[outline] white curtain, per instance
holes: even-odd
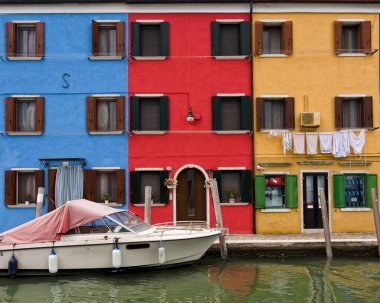
[[[35,177],[34,173],[25,173],[23,172],[18,174],[18,179],[17,177],[18,184],[17,189],[18,187],[18,195],[17,200],[19,203],[23,203],[26,201],[34,202],[36,201],[35,182]]]
[[[268,129],[283,129],[285,125],[284,124],[284,101],[266,101],[264,102],[265,122],[265,128]]]
[[[264,28],[263,35],[263,52],[266,54],[276,54],[281,53],[281,28],[278,26],[274,26],[272,27],[268,27]]]
[[[33,102],[27,102],[19,101],[17,104],[17,117],[18,131],[24,131],[28,132],[31,131],[35,131],[36,127],[36,103],[32,101]]]
[[[83,198],[83,171],[82,167],[78,165],[79,166],[62,166],[58,167],[57,171],[55,191],[56,206],[58,207],[62,205],[67,201],[79,199]]]
[[[19,27],[17,33],[17,51],[18,55],[23,56],[35,56],[36,54],[36,32],[34,27],[26,26],[24,27]]]
[[[97,130],[102,131],[111,131],[116,130],[116,102],[114,101],[98,101],[97,104]]]
[[[105,196],[110,196],[111,198],[110,200],[114,202],[116,201],[116,174],[113,172],[105,172],[101,173],[97,173],[97,202],[102,202],[105,200]]]
[[[105,27],[100,27],[99,32],[99,49],[100,55],[109,56],[115,56],[116,54],[116,28],[111,26],[103,26]]]

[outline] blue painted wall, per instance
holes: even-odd
[[[61,158],[65,157],[86,158],[87,168],[116,166],[128,170],[128,134],[118,135],[89,135],[86,130],[86,96],[93,94],[119,94],[126,97],[125,111],[126,125],[128,120],[127,110],[128,71],[128,59],[109,61],[94,61],[87,59],[91,55],[92,41],[92,20],[121,20],[125,22],[125,40],[127,48],[128,34],[128,14],[40,14],[0,15],[0,52],[2,56],[0,63],[0,99],[3,104],[0,108],[0,161],[0,232],[4,231],[34,218],[35,214],[35,208],[9,208],[5,206],[4,183],[4,171],[13,168],[31,167],[45,169],[45,192],[47,192],[47,170],[39,163],[38,158]],[[35,94],[45,97],[45,133],[40,136],[10,136],[5,133],[5,98],[14,94]],[[37,20],[45,22],[45,57],[40,61],[8,61],[5,56],[5,23],[13,20]],[[70,74],[68,78],[69,88],[63,88],[64,82],[62,77],[64,73]],[[126,174],[126,193],[128,193],[128,173]],[[46,200],[44,206],[44,213],[48,212]]]

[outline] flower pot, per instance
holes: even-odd
[[[105,204],[109,204],[109,200],[105,200]]]
[[[30,202],[29,201],[25,201],[25,205],[29,205]]]
[[[229,203],[235,203],[236,199],[234,197],[230,197],[229,199]]]

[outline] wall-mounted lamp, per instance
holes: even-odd
[[[189,106],[188,114],[186,119],[187,121],[187,122],[191,123],[195,121],[195,120],[199,120],[200,119],[200,115],[194,114],[193,114],[191,106]]]

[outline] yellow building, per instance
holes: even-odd
[[[253,61],[254,96],[256,120],[255,125],[254,148],[256,173],[255,182],[255,219],[256,233],[302,233],[322,228],[321,210],[318,201],[318,188],[324,188],[326,195],[332,232],[369,232],[375,230],[372,209],[371,189],[378,186],[377,173],[380,167],[380,128],[379,71],[379,12],[369,5],[357,4],[300,4],[255,4],[253,8],[253,46],[255,55]]]

